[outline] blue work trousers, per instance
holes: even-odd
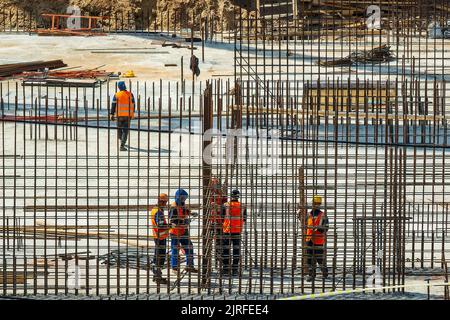
[[[185,235],[181,236],[171,236],[171,267],[174,268],[174,267],[179,268],[179,260],[178,262],[179,254],[179,248],[183,248],[185,252],[186,256],[186,260],[187,266],[194,266],[194,261],[193,256],[194,254],[193,249],[193,245],[188,235]]]

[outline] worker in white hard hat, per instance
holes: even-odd
[[[321,268],[323,277],[328,278],[328,270],[325,264],[326,264],[325,254],[326,234],[329,228],[329,222],[325,212],[320,209],[322,202],[322,197],[318,195],[314,195],[313,198],[312,209],[305,218],[306,233],[305,231],[306,237],[305,238],[307,259],[308,275],[307,281],[312,281],[316,275],[316,262]]]

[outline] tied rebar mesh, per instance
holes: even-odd
[[[368,28],[366,6],[357,1],[263,1],[249,15],[244,2],[236,7],[232,26],[217,19],[195,19],[195,14],[168,15],[168,23],[154,24],[151,17],[112,17],[104,32],[178,33],[187,37],[234,44],[234,80],[127,82],[136,99],[136,115],[131,124],[126,151],[120,151],[116,124],[108,116],[117,83],[109,81],[90,87],[54,86],[8,80],[0,82],[1,112],[1,232],[0,291],[2,296],[95,297],[199,298],[286,297],[350,289],[396,287],[377,291],[403,293],[403,286],[433,276],[447,282],[449,185],[448,102],[445,29],[441,38],[431,37],[428,28],[431,19],[444,27],[450,7],[448,1],[397,1],[379,4],[381,28]],[[180,188],[189,192],[187,207],[191,212],[189,231],[196,271],[183,269],[189,259],[186,250],[178,250],[180,267],[176,272],[169,267],[172,246],[169,239],[163,254],[165,262],[159,266],[167,283],[154,281],[154,241],[149,215],[160,193],[168,193],[171,201],[164,211],[167,220],[174,193]],[[223,249],[233,249],[212,216],[223,210],[212,195],[218,192],[228,201],[232,190],[240,190],[242,206],[247,209],[246,223],[236,245],[240,248],[236,275],[224,274],[224,259],[232,259],[232,254],[225,255]],[[322,208],[330,223],[322,256],[329,277],[325,277],[318,266],[315,278],[309,280],[306,215],[311,211],[312,196],[317,194],[323,196]],[[2,30],[21,32],[28,22],[14,24],[14,13],[0,15]],[[431,289],[448,299],[448,289],[442,286]],[[213,187],[213,179],[220,181],[220,188]],[[39,19],[23,14],[34,23]]]

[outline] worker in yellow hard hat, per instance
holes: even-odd
[[[326,234],[329,228],[329,222],[325,212],[320,209],[322,202],[322,197],[318,195],[314,195],[312,201],[312,209],[306,217],[305,225],[306,227],[305,237],[306,247],[308,273],[308,277],[307,281],[312,281],[316,275],[315,268],[316,270],[316,262],[321,267],[323,278],[328,277],[328,270],[325,264],[326,260],[325,255]]]
[[[150,215],[150,219],[151,225],[153,231],[153,235],[155,246],[153,262],[153,266],[152,267],[154,276],[153,277],[153,281],[160,284],[167,284],[167,280],[164,278],[162,278],[162,274],[161,270],[165,262],[166,255],[167,239],[169,235],[169,226],[167,223],[164,213],[164,208],[166,208],[169,199],[167,194],[163,193],[158,196],[158,204],[152,208]]]

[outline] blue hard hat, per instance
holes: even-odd
[[[184,189],[178,189],[175,194],[176,199],[177,198],[182,195],[186,196],[187,198],[188,194]]]
[[[119,90],[123,91],[127,89],[126,85],[124,81],[120,81],[119,83],[118,81],[118,86]]]
[[[177,204],[179,204],[184,203],[186,199],[187,199],[189,195],[188,194],[184,189],[178,189],[175,194],[175,200]]]

